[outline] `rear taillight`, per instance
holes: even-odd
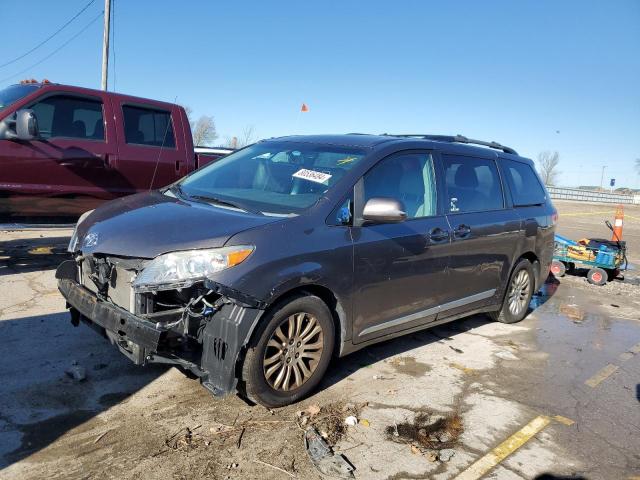
[[[551,217],[552,221],[552,224],[555,225],[558,223],[559,216],[557,210],[555,210],[552,215]]]

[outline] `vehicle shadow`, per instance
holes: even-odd
[[[45,270],[54,269],[63,261],[69,259],[67,248],[71,236],[57,236],[55,237],[43,237],[20,239],[13,239],[0,242],[0,275],[19,274]]]
[[[72,327],[67,312],[55,313],[0,321],[0,349],[3,353],[3,361],[0,365],[0,406],[0,470],[48,446],[64,434],[124,400],[147,385],[168,370],[167,366],[136,367],[105,339],[86,326]],[[82,369],[86,376],[85,380],[79,381],[66,373],[72,367]]]
[[[334,361],[321,384],[321,389],[327,388],[343,380],[360,369],[386,359],[432,343],[451,341],[456,334],[467,332],[494,321],[487,314],[477,314],[464,318],[458,319],[442,325],[401,336],[366,347],[343,358]],[[532,297],[528,311],[528,315],[546,303],[556,292],[561,283],[551,274],[540,290]]]
[[[343,380],[356,372],[373,364],[417,348],[427,346],[433,343],[445,343],[451,341],[456,334],[467,332],[493,321],[487,315],[477,314],[463,319],[459,319],[443,325],[408,334],[369,346],[333,362],[321,384],[321,389],[327,388]]]

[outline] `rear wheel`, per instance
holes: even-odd
[[[608,276],[607,272],[603,269],[598,267],[594,267],[587,272],[587,279],[589,283],[600,286],[605,285],[607,282]]]
[[[562,277],[565,275],[566,271],[566,267],[564,263],[558,260],[553,260],[550,269],[552,274],[556,277]]]
[[[326,371],[332,355],[335,337],[333,320],[327,305],[318,297],[308,295],[295,297],[277,305],[269,312],[253,336],[242,365],[242,380],[244,384],[244,393],[250,400],[268,407],[280,407],[303,399],[317,386]]]
[[[514,323],[520,321],[526,316],[533,292],[535,281],[534,273],[532,264],[527,259],[521,259],[516,265],[512,272],[502,306],[499,311],[490,313],[491,318],[502,323]]]

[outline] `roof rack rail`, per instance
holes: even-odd
[[[494,141],[489,142],[475,139],[470,139],[462,135],[441,135],[419,134],[388,134],[386,133],[381,135],[400,137],[409,138],[414,137],[443,142],[459,143],[479,145],[500,150],[506,153],[517,155],[517,153],[514,149]]]

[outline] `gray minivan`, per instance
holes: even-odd
[[[352,134],[328,136],[293,136],[257,142],[191,174],[167,188],[114,200],[82,216],[68,246],[74,258],[61,264],[56,274],[75,326],[82,320],[97,329],[136,364],[171,363],[197,379],[216,396],[239,391],[244,397],[272,408],[300,400],[317,386],[332,360],[371,344],[480,312],[506,323],[518,322],[526,316],[532,295],[549,275],[557,213],[531,162],[504,145],[457,136]]]

